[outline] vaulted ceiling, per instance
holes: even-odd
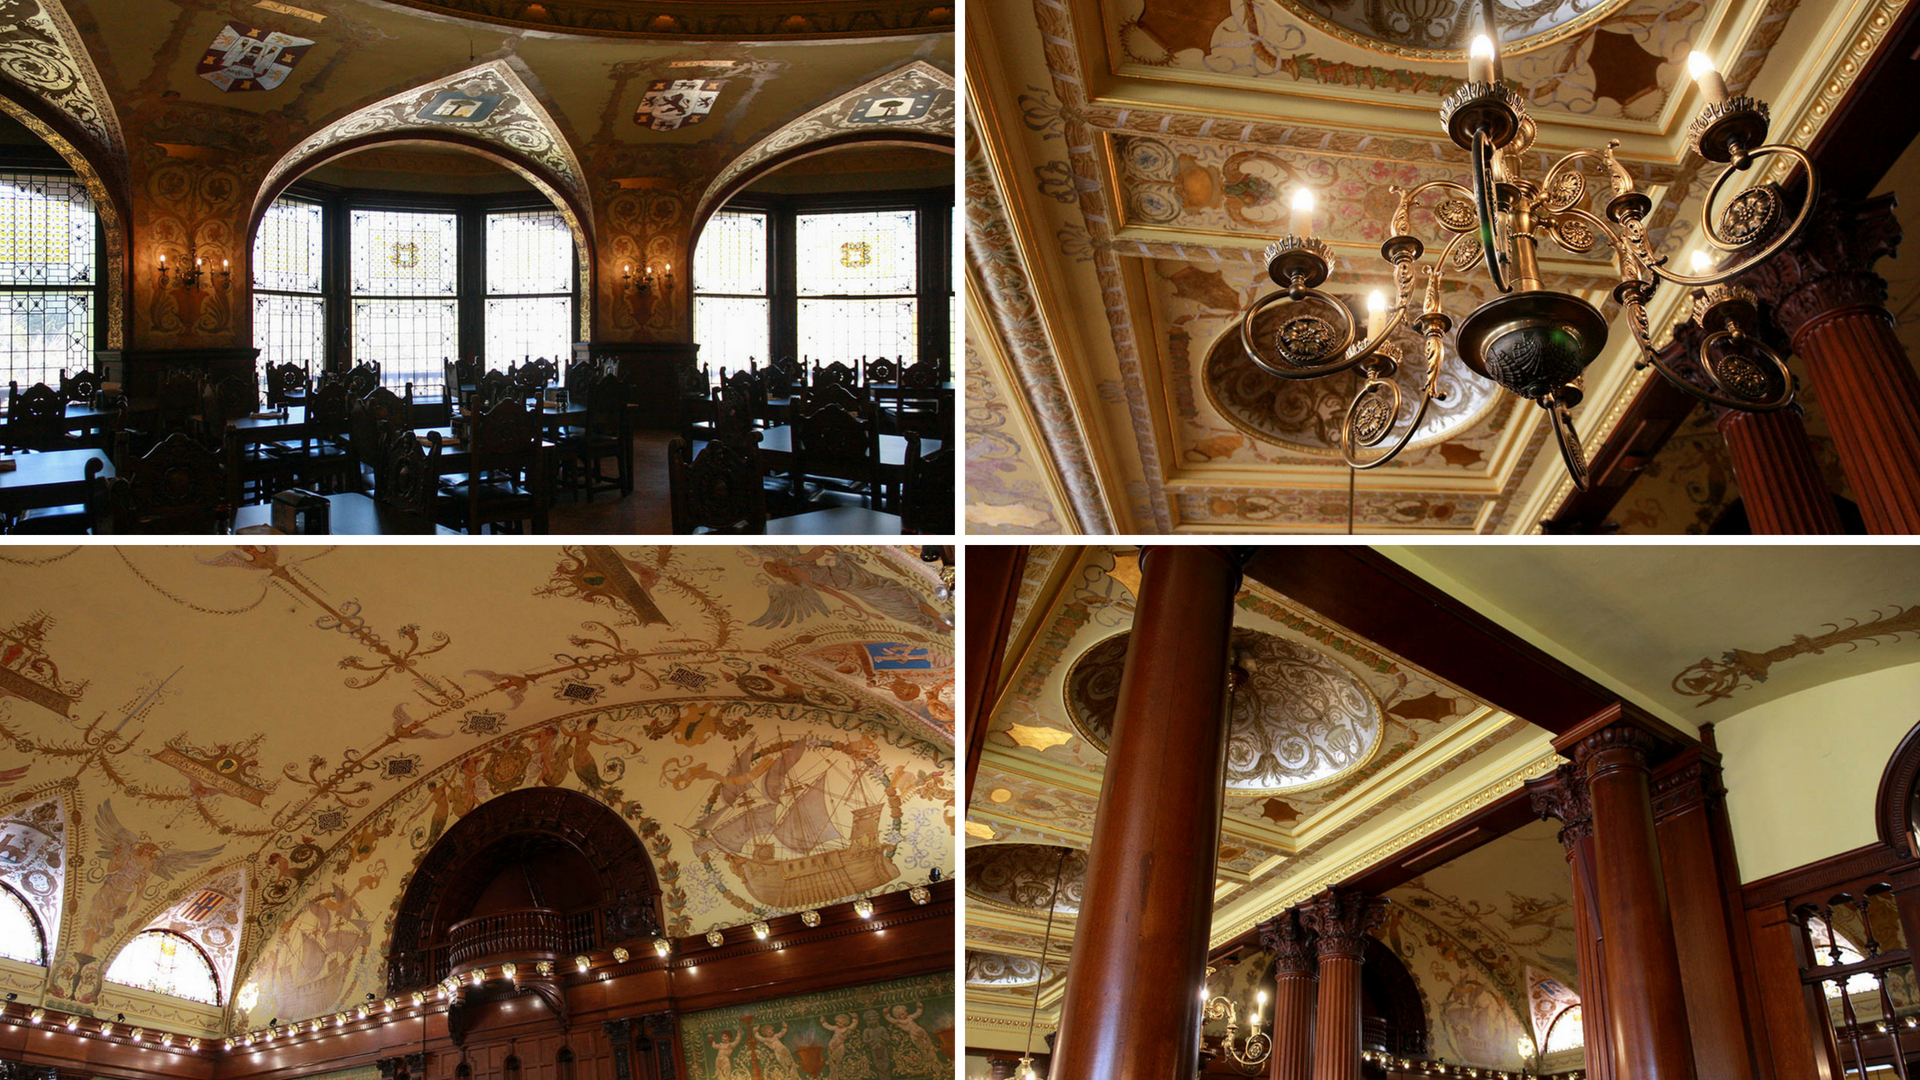
[[[1336,294],[1357,308],[1369,289],[1393,290],[1379,254],[1396,185],[1468,177],[1467,159],[1444,134],[1435,109],[1464,76],[1463,44],[1479,4],[1309,0],[1072,0],[978,6],[969,57],[969,279],[979,294],[969,308],[969,526],[993,532],[1340,531],[1443,533],[1530,531],[1571,492],[1542,411],[1470,375],[1449,351],[1441,383],[1447,397],[1397,462],[1353,477],[1339,458],[1334,436],[1355,384],[1343,376],[1305,383],[1277,380],[1251,367],[1234,340],[1239,312],[1268,291],[1262,249],[1287,229],[1284,206],[1295,186],[1317,191],[1316,234],[1333,244]],[[1691,250],[1698,211],[1715,173],[1686,151],[1685,130],[1702,103],[1684,70],[1691,49],[1718,57],[1732,87],[1771,101],[1774,139],[1807,144],[1902,6],[1885,0],[1811,4],[1790,0],[1604,0],[1578,4],[1498,4],[1508,78],[1523,86],[1539,132],[1530,163],[1619,139],[1618,155],[1654,199],[1650,234],[1659,251],[1678,258]],[[1606,350],[1587,372],[1576,424],[1589,450],[1603,443],[1650,372],[1634,373],[1627,325],[1615,318]],[[1606,252],[1572,256],[1552,247],[1543,267],[1549,286],[1584,296],[1613,318]],[[1465,273],[1446,301],[1456,321],[1489,295],[1483,274]],[[1656,337],[1677,316],[1682,290],[1664,289],[1652,310]],[[1685,528],[1663,510],[1649,511],[1652,528]],[[1415,221],[1432,249],[1432,221]]]
[[[46,885],[61,890],[46,917],[59,926],[45,983],[19,988],[82,1009],[103,1001],[102,972],[125,940],[188,898],[215,887],[241,916],[219,934],[239,1000],[218,1023],[239,1029],[330,1012],[380,990],[393,910],[418,859],[450,825],[497,795],[537,785],[568,787],[603,801],[633,825],[654,862],[668,934],[684,937],[790,910],[712,838],[727,808],[767,804],[789,813],[816,778],[826,778],[825,850],[844,846],[868,806],[882,858],[849,875],[850,895],[900,890],[953,871],[953,646],[951,594],[938,569],[903,548],[497,547],[468,550],[359,547],[10,549],[0,560],[0,835],[16,820],[65,838]],[[14,967],[0,974],[13,990],[24,976]]]

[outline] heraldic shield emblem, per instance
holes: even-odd
[[[273,90],[281,84],[315,41],[276,31],[227,24],[210,45],[198,64],[197,73],[224,92]]]
[[[713,107],[725,82],[720,79],[702,80],[656,80],[651,83],[642,102],[636,110],[634,120],[639,125],[661,131],[675,130],[683,126],[701,122]]]

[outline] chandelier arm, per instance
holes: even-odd
[[[1474,232],[1466,232],[1455,235],[1441,253],[1431,276],[1437,279],[1443,279],[1447,265],[1452,264],[1465,271],[1455,263],[1456,251],[1464,241],[1479,244],[1480,237]],[[1436,289],[1442,282],[1437,280],[1433,284]],[[1471,256],[1466,261],[1471,262]]]
[[[1455,181],[1443,179],[1436,179],[1423,182],[1403,193],[1393,221],[1395,231],[1402,235],[1411,233],[1410,210],[1416,199],[1430,190],[1444,190],[1453,192],[1469,203],[1476,203],[1476,196],[1473,190]],[[1439,219],[1442,229],[1454,233],[1474,233],[1477,227],[1471,225],[1455,229]]]
[[[1796,380],[1782,358],[1756,339],[1750,346],[1761,352],[1772,367],[1783,390],[1776,398],[1758,402],[1728,397],[1700,387],[1663,361],[1651,341],[1646,310],[1636,297],[1628,296],[1624,302],[1635,338],[1644,358],[1635,363],[1636,370],[1651,366],[1667,380],[1688,395],[1713,405],[1742,411],[1760,413],[1777,411],[1791,405],[1797,396]],[[1731,334],[1723,330],[1704,338],[1699,349],[1699,367],[1716,386],[1723,386],[1708,361],[1708,349],[1714,343]]]
[[[1605,152],[1591,149],[1578,149],[1564,155],[1552,165],[1542,179],[1540,187],[1543,192],[1552,193],[1556,180],[1564,170],[1588,160],[1595,161],[1605,168],[1610,160]],[[1551,201],[1545,205],[1556,213],[1566,211],[1571,208],[1586,194],[1585,181],[1583,176],[1581,186],[1570,201],[1564,206]]]
[[[1818,195],[1818,175],[1805,151],[1787,144],[1770,144],[1751,151],[1750,159],[1776,154],[1785,154],[1800,163],[1809,175],[1806,195],[1792,224],[1776,236],[1756,254],[1732,266],[1699,277],[1669,272],[1663,268],[1664,258],[1656,259],[1648,252],[1642,252],[1641,259],[1652,272],[1663,279],[1685,287],[1700,287],[1724,283],[1743,273],[1753,266],[1768,259],[1798,238],[1804,231]],[[1706,205],[1701,209],[1701,219],[1710,243],[1724,251],[1738,253],[1742,248],[1724,243],[1711,218],[1712,203],[1723,184],[1740,166],[1733,163],[1725,169],[1708,193]]]
[[[1591,486],[1585,453],[1573,424],[1569,407],[1549,393],[1541,402],[1548,412],[1551,419],[1553,430],[1563,458],[1577,490],[1586,491]]]
[[[1353,415],[1360,402],[1377,382],[1383,382],[1394,391],[1394,415],[1398,415],[1401,398],[1398,386],[1390,381],[1370,379],[1355,396],[1343,418],[1340,447],[1344,461],[1351,468],[1364,471],[1374,469],[1394,459],[1410,442],[1419,429],[1432,402],[1442,396],[1436,391],[1443,355],[1440,332],[1427,333],[1428,374],[1422,389],[1421,401],[1399,439],[1381,456],[1369,462],[1361,461],[1357,456],[1353,433]]]
[[[1277,366],[1260,355],[1253,337],[1253,322],[1264,309],[1279,301],[1293,299],[1287,292],[1275,292],[1254,302],[1243,315],[1239,329],[1241,344],[1250,361],[1269,374],[1293,380],[1309,380],[1346,371],[1375,356],[1392,331],[1402,323],[1407,299],[1403,297],[1384,327],[1363,347],[1350,353],[1342,353],[1341,358],[1321,365],[1293,367]],[[1344,340],[1351,343],[1356,336],[1352,316],[1341,303],[1315,289],[1305,289],[1302,294],[1316,296],[1345,314],[1348,325]]]
[[[1608,222],[1582,207],[1574,206],[1552,212],[1556,218],[1574,218],[1597,230],[1600,237],[1617,252],[1638,258],[1638,253],[1634,251],[1629,240],[1618,233]],[[1547,232],[1562,249],[1578,254],[1585,254],[1561,243],[1556,231],[1550,228]]]
[[[1475,131],[1472,155],[1474,170],[1474,194],[1482,251],[1489,275],[1499,292],[1508,294],[1512,288],[1501,267],[1495,244],[1495,203],[1493,183],[1490,173],[1492,150],[1486,129],[1482,127]]]

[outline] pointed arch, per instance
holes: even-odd
[[[572,232],[579,254],[578,340],[588,340],[592,323],[593,277],[595,263],[591,193],[577,156],[556,122],[516,70],[513,60],[492,60],[443,78],[430,80],[337,119],[292,148],[269,169],[254,200],[246,240],[248,251],[268,207],[299,177],[327,163],[375,145],[426,143],[457,147],[490,160],[516,173],[554,204]]]
[[[885,143],[918,144],[954,152],[955,100],[953,77],[931,63],[916,60],[844,93],[794,119],[746,149],[721,170],[702,195],[694,215],[692,241],[695,245],[706,220],[731,196],[764,172],[824,150],[853,143]],[[914,97],[930,95],[926,108],[901,119],[869,122],[853,118],[864,99],[881,96]]]
[[[130,305],[128,160],[123,132],[104,85],[76,28],[59,0],[31,0],[38,9],[14,23],[0,40],[0,110],[35,134],[67,163],[95,203],[105,241],[101,255],[107,310],[107,338],[97,348],[124,348],[127,313]]]
[[[213,968],[221,999],[211,1004],[224,1009],[233,999],[234,975],[239,971],[246,921],[245,903],[251,886],[250,868],[244,860],[235,859],[217,866],[165,892],[127,921],[99,953],[103,961],[97,969],[103,984],[113,963],[136,938],[151,932],[167,932],[191,943]]]

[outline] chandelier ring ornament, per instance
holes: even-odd
[[[1356,324],[1352,314],[1345,304],[1315,289],[1301,289],[1302,297],[1297,300],[1287,292],[1276,292],[1258,300],[1243,314],[1239,329],[1242,346],[1250,360],[1267,373],[1283,378],[1298,380],[1314,379],[1352,369],[1375,355],[1393,329],[1399,325],[1403,309],[1396,310],[1385,326],[1364,348],[1348,353],[1343,348],[1356,337]],[[1255,322],[1262,313],[1282,302],[1301,304],[1309,302],[1308,297],[1341,317],[1343,329],[1328,339],[1332,346],[1317,356],[1334,355],[1336,359],[1323,363],[1296,363],[1282,352],[1283,363],[1277,364],[1263,355],[1265,351],[1256,345]],[[1293,324],[1302,317],[1284,321],[1283,326]]]
[[[1570,412],[1571,403],[1559,399],[1553,395],[1549,395],[1540,402],[1547,408],[1562,456],[1576,487],[1583,492],[1589,488],[1589,479],[1586,455],[1573,424]]]
[[[1495,186],[1491,174],[1492,168],[1493,146],[1486,129],[1483,127],[1475,130],[1473,156],[1475,188],[1474,195],[1478,211],[1479,240],[1489,276],[1500,293],[1512,292],[1512,286],[1506,277],[1504,249],[1497,235],[1497,226],[1500,220],[1494,205]]]
[[[1793,222],[1757,253],[1734,265],[1700,277],[1695,277],[1668,272],[1658,264],[1651,265],[1654,272],[1664,279],[1684,286],[1699,287],[1723,283],[1768,259],[1799,237],[1809,219],[1819,194],[1817,173],[1809,156],[1799,148],[1785,144],[1774,144],[1757,148],[1748,156],[1753,160],[1777,154],[1788,156],[1804,169],[1808,178],[1807,189]],[[1727,180],[1741,168],[1737,163],[1724,169],[1709,191],[1702,213],[1702,220],[1709,242],[1722,251],[1737,253],[1745,251],[1764,231],[1749,236],[1745,242],[1729,238],[1722,232],[1723,222],[1717,222],[1711,211]],[[1729,206],[1755,192],[1766,191],[1773,200],[1778,198],[1774,184],[1750,188],[1738,195]]]

